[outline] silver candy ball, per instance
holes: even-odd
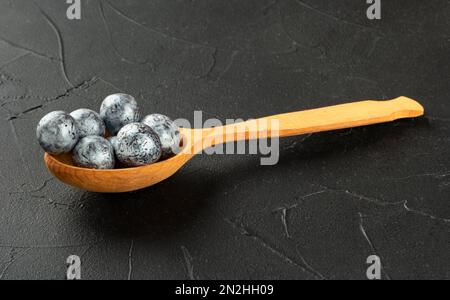
[[[140,111],[138,105],[136,101],[132,96],[124,94],[114,94],[105,98],[101,106],[100,111],[100,115],[104,122],[108,130],[112,135],[116,135],[122,127],[130,123],[139,122],[141,116]]]
[[[74,149],[73,154],[73,159],[76,165],[81,167],[95,169],[113,169],[115,165],[114,151],[112,146],[108,140],[102,137],[98,136],[88,136],[80,140],[80,141]]]
[[[152,114],[145,117],[141,122],[146,125],[153,129],[158,135],[161,141],[162,147],[162,157],[166,158],[175,154],[179,152],[180,146],[180,134],[179,127],[168,117],[164,115],[158,114]]]
[[[69,153],[75,146],[79,139],[75,120],[67,113],[63,111],[55,111],[48,114],[41,119],[37,127],[36,134],[40,146],[48,153],[54,155],[65,153]]]
[[[126,165],[131,167],[147,165],[157,162],[161,157],[162,152],[160,139],[156,133],[151,128],[144,124],[140,123],[133,123],[125,126],[120,130],[117,136],[117,147],[116,156],[119,161]]]
[[[106,129],[105,125],[102,119],[98,113],[92,110],[88,109],[79,109],[74,111],[70,114],[76,122],[78,132],[80,139],[88,136],[104,136]]]

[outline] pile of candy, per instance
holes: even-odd
[[[111,169],[120,164],[127,167],[134,167],[148,165],[170,157],[179,152],[180,134],[178,126],[168,117],[160,114],[152,114],[143,118],[136,100],[132,96],[124,94],[115,94],[107,97],[103,102],[100,109],[100,114],[89,109],[79,109],[69,114],[63,111],[54,111],[43,117],[38,124],[36,134],[40,145],[48,154],[57,155],[72,152],[73,161],[77,166],[98,169]]]

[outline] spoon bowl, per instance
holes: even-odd
[[[45,153],[44,159],[47,166],[51,173],[62,182],[91,192],[112,193],[118,193],[134,191],[154,185],[170,177],[178,171],[193,155],[189,155],[187,151],[183,151],[187,148],[184,146],[182,152],[166,160],[142,167],[124,168],[110,170],[90,169],[78,167],[74,164],[71,154],[66,154],[55,156]],[[191,129],[181,129],[181,133],[184,141],[187,135],[191,135]]]
[[[207,148],[219,144],[244,140],[263,138],[274,138],[292,136],[348,128],[388,122],[404,118],[418,117],[424,115],[424,109],[418,102],[406,97],[400,97],[394,100],[384,101],[376,101],[370,100],[278,115],[221,127],[201,129],[193,129],[181,128],[181,134],[183,138],[182,149],[180,153],[166,160],[150,165],[140,167],[109,170],[104,170],[81,168],[74,165],[70,154],[55,156],[45,153],[44,160],[46,165],[52,174],[61,181],[72,186],[92,192],[111,193],[129,192],[152,186],[172,176],[197,154]]]

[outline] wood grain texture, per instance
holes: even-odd
[[[70,155],[54,156],[45,153],[45,163],[52,174],[64,183],[89,191],[107,193],[118,193],[139,190],[156,184],[170,177],[186,164],[193,156],[209,146],[216,145],[221,143],[258,138],[273,137],[284,137],[356,127],[393,121],[399,119],[417,117],[424,115],[424,109],[417,101],[404,97],[388,101],[364,101],[271,116],[237,124],[229,125],[212,129],[182,129],[181,133],[184,138],[184,147],[181,153],[167,160],[152,165],[141,167],[110,170],[98,170],[81,168],[74,166]],[[272,123],[278,123],[277,127]]]

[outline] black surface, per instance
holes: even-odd
[[[66,17],[67,4],[63,1],[0,0],[0,95],[1,101],[0,162],[0,275],[2,279],[33,278],[65,279],[66,259],[71,254],[80,255],[83,263],[82,276],[86,279],[311,279],[365,279],[368,255],[379,254],[384,266],[383,278],[404,279],[450,279],[450,155],[450,94],[449,83],[450,5],[448,1],[382,1],[382,21],[368,21],[365,1],[260,0],[134,1],[82,1],[82,21],[69,21]],[[363,128],[282,140],[280,164],[272,167],[259,166],[259,156],[202,156],[195,159],[173,178],[152,188],[123,195],[92,194],[71,188],[52,179],[42,160],[43,153],[34,137],[36,124],[43,115],[53,110],[72,110],[82,107],[98,109],[104,96],[120,91],[135,95],[147,112],[161,112],[174,118],[183,117],[193,120],[193,110],[203,110],[206,117],[231,118],[249,118],[364,99],[388,99],[404,95],[420,100],[426,108],[428,117]]]

